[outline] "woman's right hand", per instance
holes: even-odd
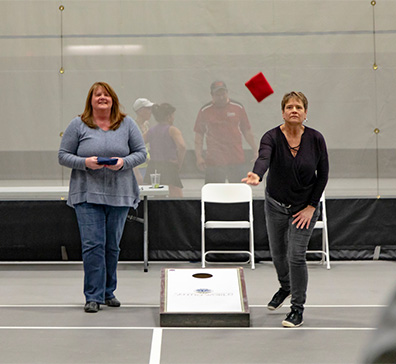
[[[247,177],[242,179],[241,182],[243,182],[247,184],[255,186],[259,185],[260,181],[260,177],[255,173],[252,172],[248,172]]]
[[[98,169],[104,168],[104,165],[99,165],[97,162],[97,157],[95,156],[93,157],[89,157],[85,159],[85,164],[87,168],[95,170]]]

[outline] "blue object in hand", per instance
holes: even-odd
[[[100,165],[113,165],[117,164],[118,159],[116,158],[110,158],[98,157],[97,159],[97,163]]]

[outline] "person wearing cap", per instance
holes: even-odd
[[[139,98],[133,103],[133,108],[136,114],[136,118],[135,120],[142,134],[146,133],[150,129],[149,119],[151,118],[152,110],[153,103],[149,100],[145,98]],[[134,168],[135,176],[139,185],[143,184],[144,177],[147,169],[148,161],[150,157],[148,149],[148,145],[146,145],[147,158],[144,163]]]
[[[282,115],[284,123],[266,132],[261,140],[259,152],[259,156],[254,165],[253,171],[248,173],[242,182],[255,186],[259,184],[267,171],[265,203],[265,215],[271,255],[277,274],[280,287],[266,307],[270,310],[275,310],[281,307],[286,299],[291,296],[291,311],[282,322],[283,327],[297,327],[303,325],[303,314],[306,297],[308,278],[306,258],[307,247],[319,214],[318,205],[328,180],[329,167],[328,156],[325,140],[321,133],[303,124],[307,117],[308,101],[305,95],[301,92],[293,91],[284,95],[281,104]]]
[[[226,181],[231,182],[240,182],[242,177],[246,172],[244,168],[245,158],[242,142],[242,135],[253,151],[253,161],[257,155],[257,147],[246,112],[242,104],[229,98],[226,84],[222,81],[214,81],[210,88],[212,99],[213,100],[203,106],[198,113],[194,128],[195,136],[195,151],[197,167],[202,171],[205,171],[205,183],[221,183]],[[204,158],[204,141],[206,137],[206,149]]]

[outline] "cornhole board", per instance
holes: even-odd
[[[246,290],[243,268],[238,268],[190,269],[163,268],[161,273],[160,327],[250,327],[250,314]]]

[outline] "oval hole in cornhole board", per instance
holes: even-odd
[[[195,278],[205,279],[213,277],[213,275],[208,273],[198,273],[191,275]]]

